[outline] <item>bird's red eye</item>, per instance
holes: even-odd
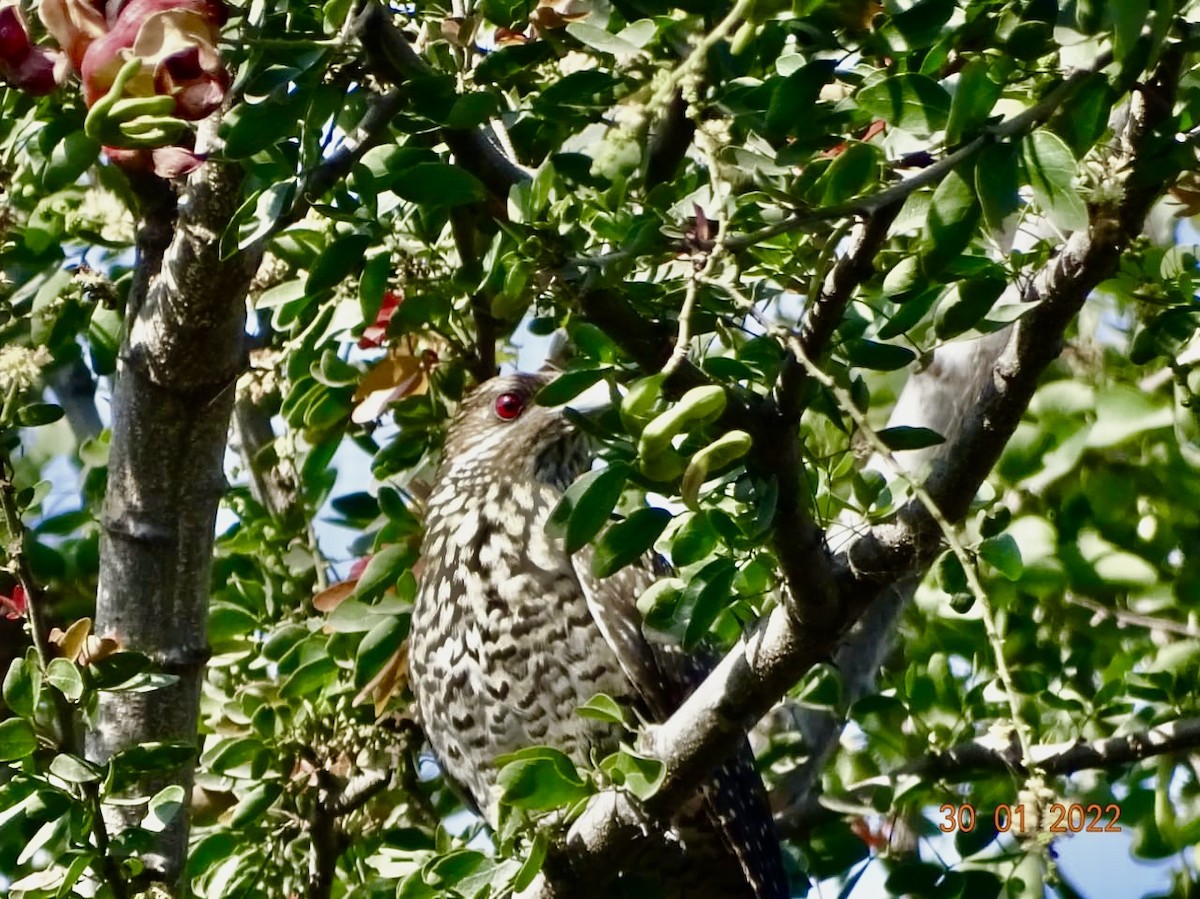
[[[495,413],[501,420],[510,421],[519,417],[525,409],[525,399],[517,393],[510,392],[499,395],[495,402]]]

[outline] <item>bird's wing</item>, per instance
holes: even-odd
[[[660,577],[670,574],[667,564],[656,556],[626,567],[605,579],[599,579],[592,572],[593,547],[586,546],[572,557],[575,572],[593,617],[608,643],[613,649],[625,674],[641,702],[642,710],[653,722],[665,721],[703,677],[703,672],[694,680],[683,680],[681,664],[686,657],[679,646],[663,641],[647,639],[642,627],[642,618],[636,607],[636,601],[640,594]]]
[[[711,652],[686,653],[679,644],[647,637],[642,627],[642,618],[636,607],[637,597],[658,578],[671,574],[667,563],[653,555],[602,580],[592,573],[592,549],[589,545],[573,556],[573,565],[594,619],[613,650],[651,720],[664,722],[711,671],[716,660]],[[736,753],[712,773],[700,790],[705,817],[721,836],[727,850],[735,856],[756,899],[779,899],[790,895],[778,840],[764,787],[747,740]]]

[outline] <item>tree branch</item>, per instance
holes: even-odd
[[[813,665],[829,658],[847,628],[901,579],[919,577],[935,555],[940,535],[925,506],[913,500],[890,521],[870,529],[835,558],[836,602],[812,607],[805,581],[787,583],[805,607],[800,628],[792,610],[779,605],[732,649],[700,687],[651,737],[655,755],[665,763],[665,777],[659,791],[644,805],[656,818],[679,806],[711,768],[730,753],[752,723],[762,716]],[[1167,52],[1155,78],[1137,97],[1126,141],[1131,174],[1118,209],[1096,209],[1087,231],[1072,236],[1063,252],[1036,279],[1025,297],[1039,305],[1020,320],[971,419],[925,485],[949,520],[959,520],[1016,426],[1044,369],[1058,354],[1061,336],[1091,289],[1107,275],[1168,180],[1161,177],[1161,146],[1171,142],[1167,132],[1181,58],[1177,47]],[[633,804],[627,796],[605,794],[592,801],[570,829],[566,842],[574,870],[582,876],[612,868],[631,836],[631,827],[613,827],[614,805]],[[1148,164],[1160,167],[1158,179],[1136,177]]]
[[[1087,769],[1109,770],[1166,754],[1190,751],[1200,747],[1200,719],[1181,719],[1124,736],[1112,737],[1092,742],[1076,741],[1041,745],[1033,747],[1033,759],[1047,775],[1065,775]],[[960,781],[997,772],[1021,770],[1020,750],[1012,744],[1000,746],[977,739],[943,751],[935,751],[885,776],[886,781],[905,774],[925,779]]]
[[[368,67],[379,78],[398,87],[409,81],[432,74],[430,67],[416,52],[402,32],[392,22],[390,10],[376,0],[364,0],[354,28],[364,48]],[[442,128],[440,134],[458,164],[478,177],[492,195],[502,201],[506,200],[510,187],[529,178],[529,173],[511,160],[481,130]]]
[[[1064,602],[1091,610],[1094,614],[1093,622],[1100,618],[1106,618],[1114,621],[1121,627],[1130,626],[1141,627],[1153,631],[1173,634],[1192,640],[1200,639],[1200,629],[1183,623],[1115,608],[1111,608],[1087,598],[1069,593],[1064,596]]]
[[[88,737],[88,758],[101,763],[130,745],[157,740],[195,743],[200,686],[208,653],[206,630],[215,516],[224,485],[223,461],[236,379],[245,366],[244,329],[246,291],[260,257],[252,251],[221,260],[218,239],[241,201],[241,168],[208,162],[186,182],[172,241],[156,276],[139,271],[147,286],[144,302],[131,303],[113,399],[112,440],[102,526],[100,577],[97,600],[97,633],[150,657],[161,669],[180,678],[174,685],[152,693],[101,693],[95,727]],[[164,830],[154,851],[146,854],[147,878],[174,884],[182,876],[188,821],[182,814]],[[137,820],[137,807],[105,806],[111,828],[119,830]],[[175,779],[190,794],[191,767]],[[139,784],[140,794],[162,784]]]

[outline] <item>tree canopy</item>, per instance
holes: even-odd
[[[831,878],[849,891],[870,871],[896,896],[1078,896],[1055,862],[1055,840],[1129,834],[1138,859],[1171,859],[1200,842],[1200,455],[1197,254],[1200,8],[1194,0],[735,0],[662,7],[653,0],[474,0],[388,5],[377,0],[40,0],[0,0],[0,502],[6,566],[0,574],[0,881],[12,896],[498,896],[529,888],[569,896],[619,861],[645,822],[678,805],[751,728],[798,895]],[[602,464],[573,483],[550,525],[572,552],[591,545],[601,577],[657,550],[675,570],[638,599],[647,626],[725,653],[711,677],[664,725],[647,732],[602,694],[578,712],[625,722],[629,744],[585,771],[544,747],[504,760],[504,826],[487,833],[430,764],[406,684],[406,635],[418,578],[422,500],[450,412],[472,386],[549,348],[553,334],[567,345],[540,402],[558,405],[605,383],[615,403],[588,428]],[[1180,859],[1172,890],[1186,895],[1197,875]]]

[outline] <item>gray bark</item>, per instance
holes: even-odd
[[[122,648],[145,653],[165,672],[179,677],[172,687],[149,693],[102,693],[96,725],[87,738],[88,757],[102,762],[126,747],[150,741],[177,741],[196,744],[199,693],[207,655],[206,622],[216,510],[225,485],[223,465],[236,379],[244,366],[245,296],[257,259],[240,254],[226,260],[219,259],[219,237],[240,201],[240,171],[210,162],[182,187],[177,222],[157,272],[154,252],[143,252],[138,262],[146,291],[132,296],[113,399],[112,440],[104,510],[96,632],[118,640]],[[149,877],[174,885],[181,877],[189,823],[183,815],[164,831],[156,851],[145,858]],[[117,830],[144,814],[144,807],[106,807],[106,816]],[[169,780],[190,788],[190,766]],[[160,780],[142,784],[139,793],[148,796],[165,784]],[[146,230],[162,230],[161,220]]]

